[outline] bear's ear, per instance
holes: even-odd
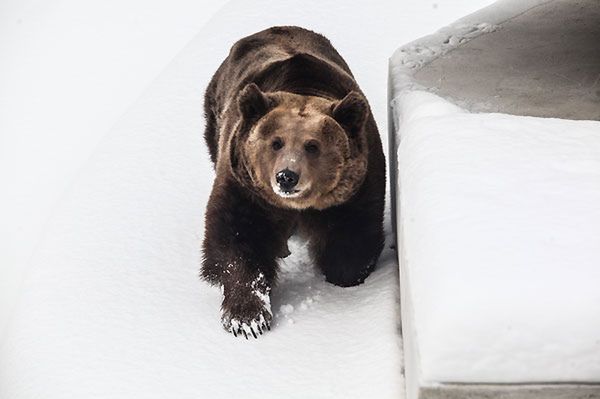
[[[238,101],[239,109],[245,121],[253,121],[257,120],[268,112],[272,105],[271,99],[263,92],[260,89],[255,83],[250,83],[242,89]]]
[[[332,116],[352,137],[358,134],[362,131],[368,115],[368,106],[366,100],[362,95],[355,91],[350,91],[343,99],[337,102],[332,105]]]

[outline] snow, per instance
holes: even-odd
[[[536,118],[497,114],[471,114],[430,93],[417,90],[404,90],[394,100],[394,113],[401,138],[398,150],[398,229],[401,241],[401,267],[403,298],[403,323],[409,392],[414,392],[414,385],[430,386],[442,383],[533,383],[600,382],[600,268],[600,122]]]
[[[170,0],[107,0],[99,2],[83,2],[76,0],[2,0],[0,4],[0,129],[0,180],[4,193],[0,210],[0,240],[4,243],[0,248],[0,336],[35,247],[42,237],[44,227],[63,193],[76,177],[79,169],[88,159],[103,136],[160,72],[226,1]]]

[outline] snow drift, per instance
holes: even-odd
[[[400,142],[398,149],[398,230],[402,249],[400,258],[403,299],[403,327],[407,360],[407,384],[425,386],[440,383],[554,383],[600,382],[600,219],[600,122],[536,118],[497,114],[470,114],[430,93],[419,91],[405,91],[392,101]]]

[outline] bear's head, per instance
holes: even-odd
[[[250,83],[242,91],[238,100],[240,119],[230,144],[232,169],[237,179],[249,186],[271,204],[291,209],[323,209],[345,202],[357,191],[364,179],[367,168],[367,146],[365,126],[370,111],[365,98],[357,92],[351,91],[342,100],[332,100],[321,97],[301,95],[285,92],[262,92],[256,84]]]

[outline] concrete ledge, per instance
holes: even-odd
[[[529,116],[600,120],[600,3],[596,0],[554,0],[531,8],[496,26],[489,32],[458,46],[453,50],[433,60],[425,67],[415,72],[414,81],[419,84],[471,111],[478,112],[499,112]]]
[[[572,384],[520,385],[502,385],[444,384],[437,387],[430,387],[422,388],[420,394],[419,399],[523,399],[589,399],[600,398],[600,385],[594,384],[590,385]]]
[[[600,253],[592,245],[584,256],[579,244],[598,240],[597,222],[584,233],[583,223],[561,223],[578,213],[577,201],[599,195],[597,122],[573,120],[600,120],[600,3],[596,0],[502,0],[435,33],[399,48],[390,59],[390,172],[394,224],[397,230],[407,399],[503,398],[510,399],[568,399],[600,398],[598,322],[593,313],[597,313],[597,295],[588,283],[599,282],[595,266],[581,271],[579,282],[571,281],[575,269],[598,261]],[[554,210],[547,215],[539,213],[557,192],[565,194],[565,201],[554,201]],[[557,248],[570,245],[573,257],[547,256]],[[588,339],[585,350],[567,348],[586,332]],[[587,297],[560,313],[564,300],[571,304],[587,285]],[[584,212],[581,222],[598,216],[595,205]],[[589,146],[574,132],[585,124]],[[517,255],[519,244],[532,249],[537,255]],[[548,247],[547,230],[563,237]],[[520,116],[572,119],[565,121]],[[568,151],[569,146],[581,148],[579,153]],[[557,267],[554,277],[549,277],[551,266]],[[546,197],[544,189],[556,183]],[[485,279],[484,289],[476,276]],[[594,186],[593,193],[580,193]],[[576,187],[575,181],[587,182]],[[472,256],[477,247],[480,255]]]

